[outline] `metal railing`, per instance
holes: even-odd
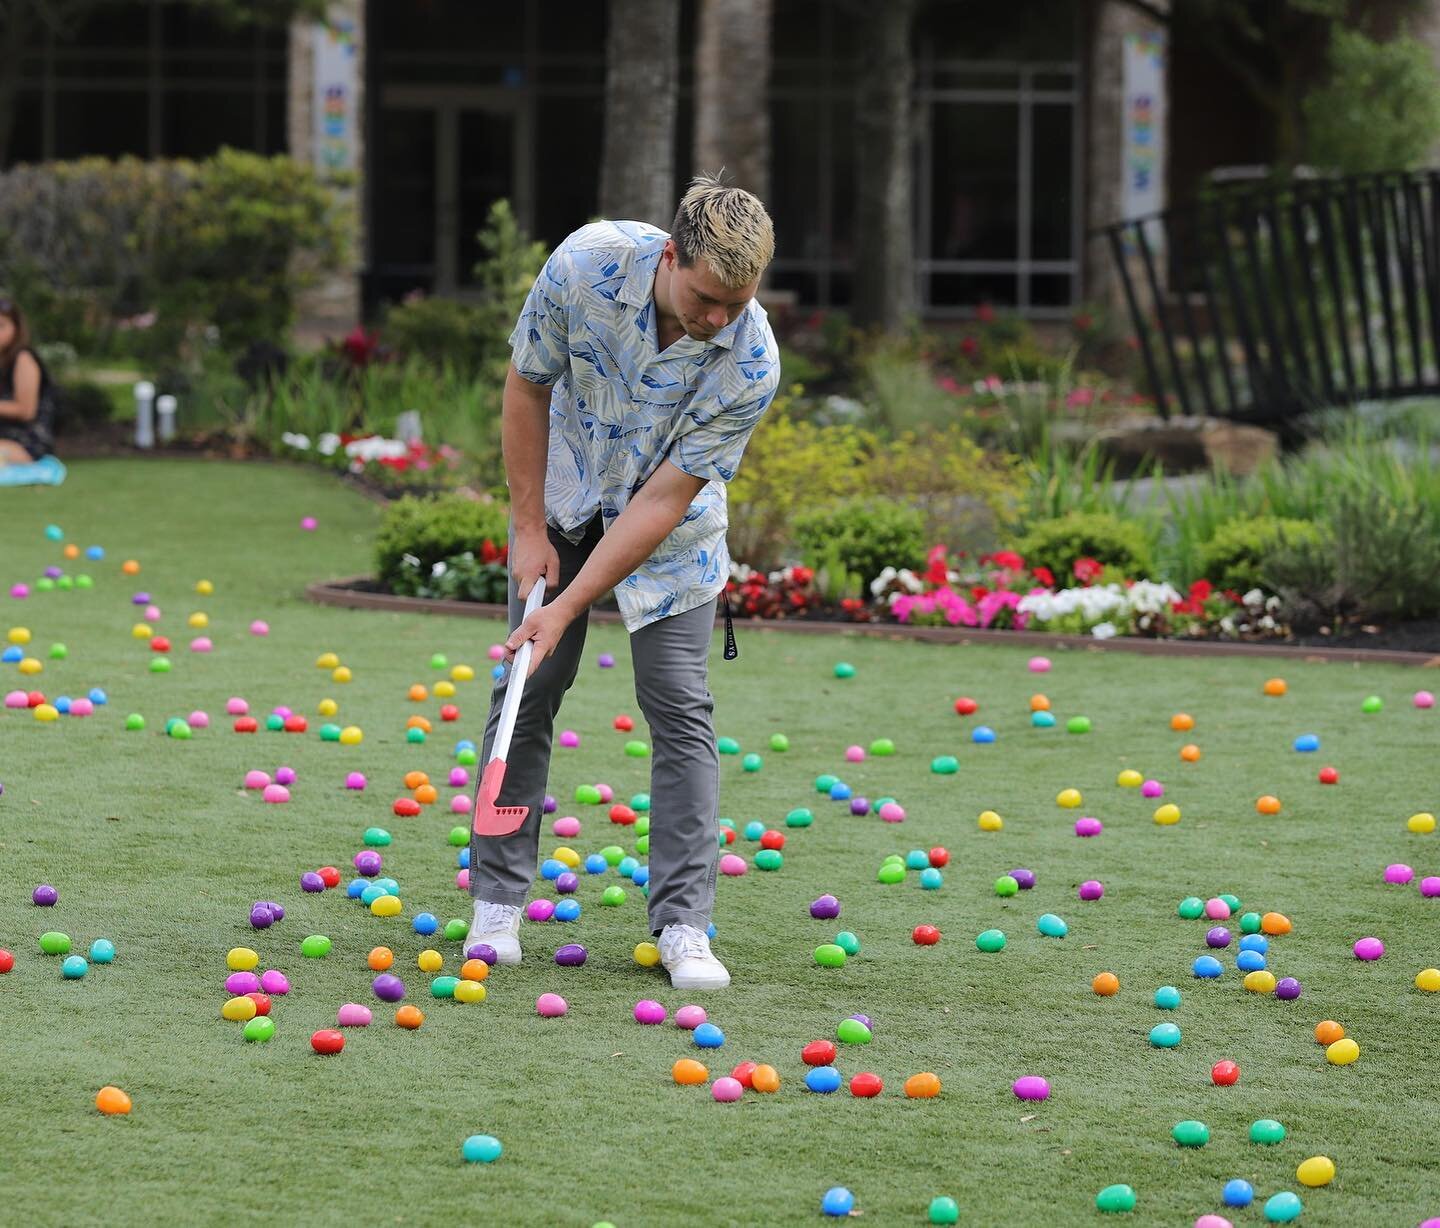
[[[1279,427],[1316,408],[1440,392],[1440,170],[1266,183],[1216,185],[1194,204],[1104,227],[1130,312],[1146,376],[1161,413],[1205,414]]]

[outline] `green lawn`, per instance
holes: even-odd
[[[630,951],[646,935],[638,890],[618,910],[598,907],[602,882],[583,882],[575,924],[527,925],[525,965],[496,971],[484,1004],[431,1001],[409,918],[426,909],[443,919],[469,914],[455,883],[454,819],[442,803],[413,820],[394,818],[402,775],[413,767],[443,783],[456,740],[480,736],[496,623],[344,611],[306,605],[305,582],[364,570],[378,510],[321,474],[286,466],[77,461],[61,489],[0,491],[0,628],[32,629],[38,654],[69,649],[31,682],[53,696],[108,690],[111,702],[92,717],[47,724],[0,709],[0,944],[17,955],[0,984],[0,1188],[19,1223],[814,1224],[830,1186],[847,1185],[869,1224],[924,1224],[931,1197],[957,1199],[964,1224],[1064,1225],[1094,1220],[1102,1187],[1127,1181],[1138,1211],[1122,1222],[1187,1226],[1243,1176],[1258,1197],[1232,1220],[1261,1224],[1264,1198],[1294,1189],[1305,1199],[1304,1224],[1411,1225],[1440,1212],[1435,1091],[1440,999],[1413,986],[1416,971],[1440,963],[1440,901],[1381,880],[1387,863],[1440,875],[1440,837],[1408,834],[1411,813],[1440,809],[1439,712],[1418,711],[1409,697],[1429,676],[1387,667],[1133,658],[1121,654],[1055,653],[1055,670],[1038,679],[1025,669],[1028,653],[739,630],[740,658],[711,666],[718,730],[765,756],[757,774],[724,757],[721,813],[778,827],[792,807],[812,806],[815,826],[791,832],[780,872],[720,880],[717,949],[734,973],[734,987],[701,999],[728,1036],[711,1075],[749,1058],[776,1065],[784,1082],[778,1094],[715,1104],[704,1088],[673,1086],[674,1059],[699,1053],[675,1027],[642,1028],[629,1015],[640,997],[686,1002]],[[620,627],[595,627],[561,724],[582,734],[577,750],[557,750],[551,791],[581,817],[582,853],[625,840],[600,808],[567,801],[581,782],[608,781],[622,799],[648,786],[647,761],[624,757],[625,737],[644,736]],[[1182,896],[1234,892],[1246,909],[1281,910],[1296,923],[1271,947],[1271,969],[1300,978],[1304,994],[1290,1004],[1242,990],[1231,950],[1219,981],[1190,975],[1208,923],[1175,914]],[[395,833],[385,871],[400,880],[405,913],[381,920],[339,890],[305,896],[298,875],[325,863],[347,868],[367,826]],[[226,950],[252,945],[294,988],[273,1012],[278,1031],[268,1045],[221,1019]],[[872,1016],[867,1049],[841,1049],[844,1076],[872,1070],[886,1082],[877,1100],[804,1091],[800,1048],[858,1010]],[[439,677],[430,656],[475,664],[480,679],[460,686],[458,725],[440,726],[425,746],[407,745],[405,690]],[[63,525],[67,542],[105,546],[105,559],[65,565],[95,577],[94,590],[4,596],[61,558],[44,525]],[[41,931],[109,937],[118,959],[77,982],[38,952]],[[426,1024],[415,1033],[370,995],[371,946],[388,943]],[[944,844],[953,855],[942,888],[876,881],[884,856]],[[859,795],[894,795],[910,815],[900,827],[854,816],[812,786],[822,772],[838,773]],[[278,703],[311,715],[312,732],[236,736],[224,714],[229,695],[262,716]],[[175,642],[168,676],[132,634],[132,593],[150,591]],[[289,806],[266,806],[239,787],[246,769],[292,765],[300,774]],[[345,1052],[321,1058],[309,1049],[342,1002],[376,1008],[369,1029],[350,1030]],[[1185,816],[1177,827],[1151,822],[1155,802],[1116,786],[1127,765],[1163,780]],[[1328,1065],[1311,1032],[1324,1018],[1340,1020],[1363,1048],[1349,1068]],[[315,705],[332,694],[363,746],[321,743]],[[844,927],[864,945],[843,970],[816,968],[811,951]],[[1309,1191],[1294,1178],[1309,1155],[1333,1157],[1339,1173],[1331,1187]],[[129,1118],[104,1118],[92,1107],[96,1089],[124,1087],[135,1100]],[[504,1142],[494,1165],[465,1165],[459,1146],[477,1132]],[[165,719],[203,709],[213,723],[187,742],[164,737]],[[248,926],[254,899],[280,899],[287,919],[265,933]],[[1039,876],[1034,890],[1002,900],[992,884],[1026,865]],[[1203,1150],[1178,1150],[1170,1128],[1184,1118],[1207,1122]],[[895,739],[895,757],[845,764],[848,744]],[[929,1070],[944,1082],[940,1098],[907,1100],[906,1076]],[[215,650],[187,652],[191,611],[207,610]],[[1009,1087],[1021,1075],[1047,1077],[1048,1102],[1022,1104]],[[354,681],[337,687],[313,662],[328,649],[354,668]],[[1251,1145],[1247,1127],[1274,1117],[1290,1131],[1282,1144]],[[1061,725],[1029,726],[1028,696],[1042,688]],[[584,969],[558,969],[553,949],[580,940],[591,951]],[[1169,1018],[1184,1030],[1177,1049],[1152,1048],[1149,1029]],[[550,989],[570,1000],[570,1015],[549,1022],[533,1006]],[[812,920],[807,905],[824,891],[843,903],[838,922]],[[335,941],[325,961],[301,960],[301,938],[323,932]],[[1388,953],[1374,964],[1350,954],[1363,935],[1379,936]],[[1110,999],[1089,989],[1099,970],[1114,970],[1122,990]],[[35,883],[54,883],[60,903],[42,911],[29,902]],[[1212,1062],[1240,1063],[1240,1081],[1213,1086]],[[990,926],[1010,936],[1000,954],[973,945]],[[971,745],[968,730],[982,720],[999,732],[994,746]],[[1100,816],[1105,833],[1076,839],[1076,814]],[[1040,913],[1069,923],[1064,940],[1035,931]],[[1151,1005],[1156,986],[1183,992],[1177,1011]],[[911,927],[938,924],[937,946],[918,947]],[[1062,787],[1085,793],[1079,812],[1056,807]],[[1064,717],[1090,715],[1088,737],[1064,733]],[[932,775],[932,757],[955,754],[956,775]],[[987,808],[1005,816],[999,834],[976,829]],[[1261,683],[1284,674],[1290,693],[1264,698]],[[1291,749],[1303,731],[1322,739],[1318,755]],[[1101,901],[1079,902],[1076,886],[1098,878]],[[1253,804],[1273,792],[1284,813],[1268,819]],[[1177,710],[1196,717],[1192,735],[1171,732]],[[962,722],[953,701],[967,693],[981,704]],[[341,788],[348,771],[364,770],[363,794]],[[1178,760],[1187,740],[1203,746],[1197,765]],[[618,712],[637,719],[633,735],[610,727]],[[1342,782],[1316,783],[1321,764],[1335,764]],[[1378,694],[1386,708],[1362,716],[1361,699]],[[770,753],[771,732],[785,732],[789,753]],[[123,730],[127,713],[143,713],[143,733]],[[856,666],[853,680],[833,677],[838,660]]]

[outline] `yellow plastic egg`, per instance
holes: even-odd
[[[1154,822],[1159,825],[1177,825],[1181,818],[1181,812],[1179,807],[1172,803],[1166,803],[1156,809],[1153,816]]]
[[[222,1017],[228,1020],[244,1022],[254,1018],[257,1012],[257,1006],[254,1000],[246,995],[229,998],[222,1006]]]
[[[1056,797],[1057,804],[1063,808],[1078,808],[1082,803],[1083,799],[1079,790],[1074,788],[1067,788],[1060,791]]]
[[[1434,832],[1436,827],[1436,819],[1433,814],[1426,812],[1421,812],[1411,816],[1407,821],[1407,827],[1410,832],[1417,834],[1428,834]]]
[[[1360,1055],[1359,1045],[1352,1039],[1347,1037],[1332,1043],[1327,1047],[1326,1052],[1327,1061],[1336,1065],[1347,1065],[1356,1061]]]
[[[227,968],[233,971],[250,971],[260,963],[258,953],[252,949],[243,947],[229,949],[226,958]]]
[[[454,681],[459,682],[474,680],[475,674],[473,667],[465,664],[458,664],[451,668],[451,677]]]
[[[387,894],[376,898],[370,905],[370,909],[374,915],[381,917],[388,917],[397,915],[403,910],[403,904],[399,897]]]
[[[28,628],[16,626],[12,628],[8,631],[7,638],[11,644],[22,646],[28,644],[32,637],[31,632]]]
[[[341,665],[334,668],[331,675],[333,681],[339,684],[349,683],[352,679],[353,675],[349,667]]]
[[[1133,769],[1125,769],[1118,774],[1116,782],[1120,787],[1139,788],[1143,782],[1143,777],[1141,773]]]
[[[208,615],[201,611],[195,611],[187,619],[188,624],[191,628],[200,629],[208,627],[209,623]]]
[[[363,732],[359,727],[353,726],[349,726],[342,729],[340,736],[340,742],[345,745],[359,745],[363,740]]]
[[[331,698],[324,698],[319,702],[317,710],[320,715],[325,716],[334,716],[338,711],[338,703]]]
[[[460,980],[454,988],[453,995],[455,1000],[468,1003],[485,1001],[487,994],[486,987],[478,981],[468,980]]]
[[[1003,827],[1003,819],[999,814],[991,810],[986,810],[978,816],[977,823],[980,830],[985,831],[1000,831]]]
[[[18,669],[21,674],[34,675],[42,672],[43,668],[42,662],[36,658],[26,657],[19,662]]]
[[[34,720],[45,722],[52,722],[57,720],[59,715],[58,709],[52,705],[47,703],[43,703],[36,706],[34,710]]]
[[[420,952],[417,959],[417,964],[422,971],[429,973],[438,972],[443,966],[444,960],[441,953],[433,949],[425,949]]]
[[[454,696],[456,692],[453,682],[442,679],[434,684],[433,692],[436,697],[443,698],[449,698]]]
[[[655,967],[660,961],[660,953],[657,945],[651,942],[641,942],[635,947],[633,955],[636,963],[643,967]]]
[[[582,864],[582,859],[576,851],[567,846],[560,846],[553,852],[553,857],[565,864],[567,868],[574,869]]]
[[[149,624],[141,622],[133,625],[132,630],[132,637],[136,639],[147,639],[151,638],[153,634],[153,630]]]
[[[1304,1185],[1312,1188],[1326,1185],[1335,1178],[1336,1170],[1334,1162],[1326,1156],[1312,1156],[1304,1161],[1297,1167],[1296,1174],[1297,1180]]]
[[[1418,989],[1427,992],[1440,992],[1440,969],[1434,968],[1427,968],[1418,973],[1415,979],[1415,984]]]
[[[1246,990],[1259,993],[1272,993],[1276,984],[1276,979],[1272,972],[1265,969],[1257,969],[1247,973],[1243,980],[1243,985]]]
[[[207,579],[200,579],[195,586],[195,592],[200,595],[212,595],[214,591],[214,587],[213,582]]]
[[[337,654],[333,652],[325,652],[318,657],[315,663],[317,668],[324,669],[334,669],[340,665],[340,660]]]

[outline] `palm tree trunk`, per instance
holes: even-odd
[[[695,58],[695,95],[694,170],[714,173],[726,168],[733,183],[766,200],[769,188],[770,140],[769,93],[773,0],[701,0]]]
[[[914,140],[912,32],[916,0],[890,0],[865,7],[863,46],[869,48],[860,73],[857,112],[857,189],[855,294],[852,315],[858,324],[877,326],[890,333],[902,330],[917,310],[915,267],[913,144]]]
[[[674,213],[674,153],[678,88],[678,4],[673,0],[611,0],[606,48],[607,69],[599,212],[606,218],[645,221],[668,229]]]

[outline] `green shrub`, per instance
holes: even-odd
[[[1089,558],[1130,578],[1152,578],[1152,558],[1149,543],[1142,527],[1105,512],[1072,512],[1060,518],[1036,522],[1014,547],[1030,567],[1044,566],[1053,573],[1059,587],[1073,583],[1073,566],[1079,558]]]
[[[1266,589],[1265,570],[1267,563],[1288,546],[1319,543],[1323,536],[1321,529],[1312,522],[1271,516],[1260,516],[1255,518],[1234,520],[1222,526],[1210,541],[1201,547],[1198,553],[1199,574],[1219,588],[1244,593],[1256,588]]]
[[[446,495],[427,499],[408,497],[395,501],[386,509],[376,538],[376,575],[383,587],[392,592],[416,576],[429,581],[434,563],[449,561],[469,551],[476,552],[486,538],[499,547],[507,542],[508,506],[495,502],[480,502],[458,495]],[[404,564],[407,554],[418,561],[418,568]]]
[[[923,514],[913,506],[892,500],[871,498],[842,503],[829,509],[810,512],[796,517],[792,526],[795,544],[805,558],[820,563],[838,564],[859,576],[865,586],[887,566],[916,568],[922,565],[927,545]]]
[[[68,382],[57,387],[56,396],[57,410],[55,426],[58,433],[65,434],[102,424],[110,419],[114,406],[110,393],[100,385],[90,382]]]

